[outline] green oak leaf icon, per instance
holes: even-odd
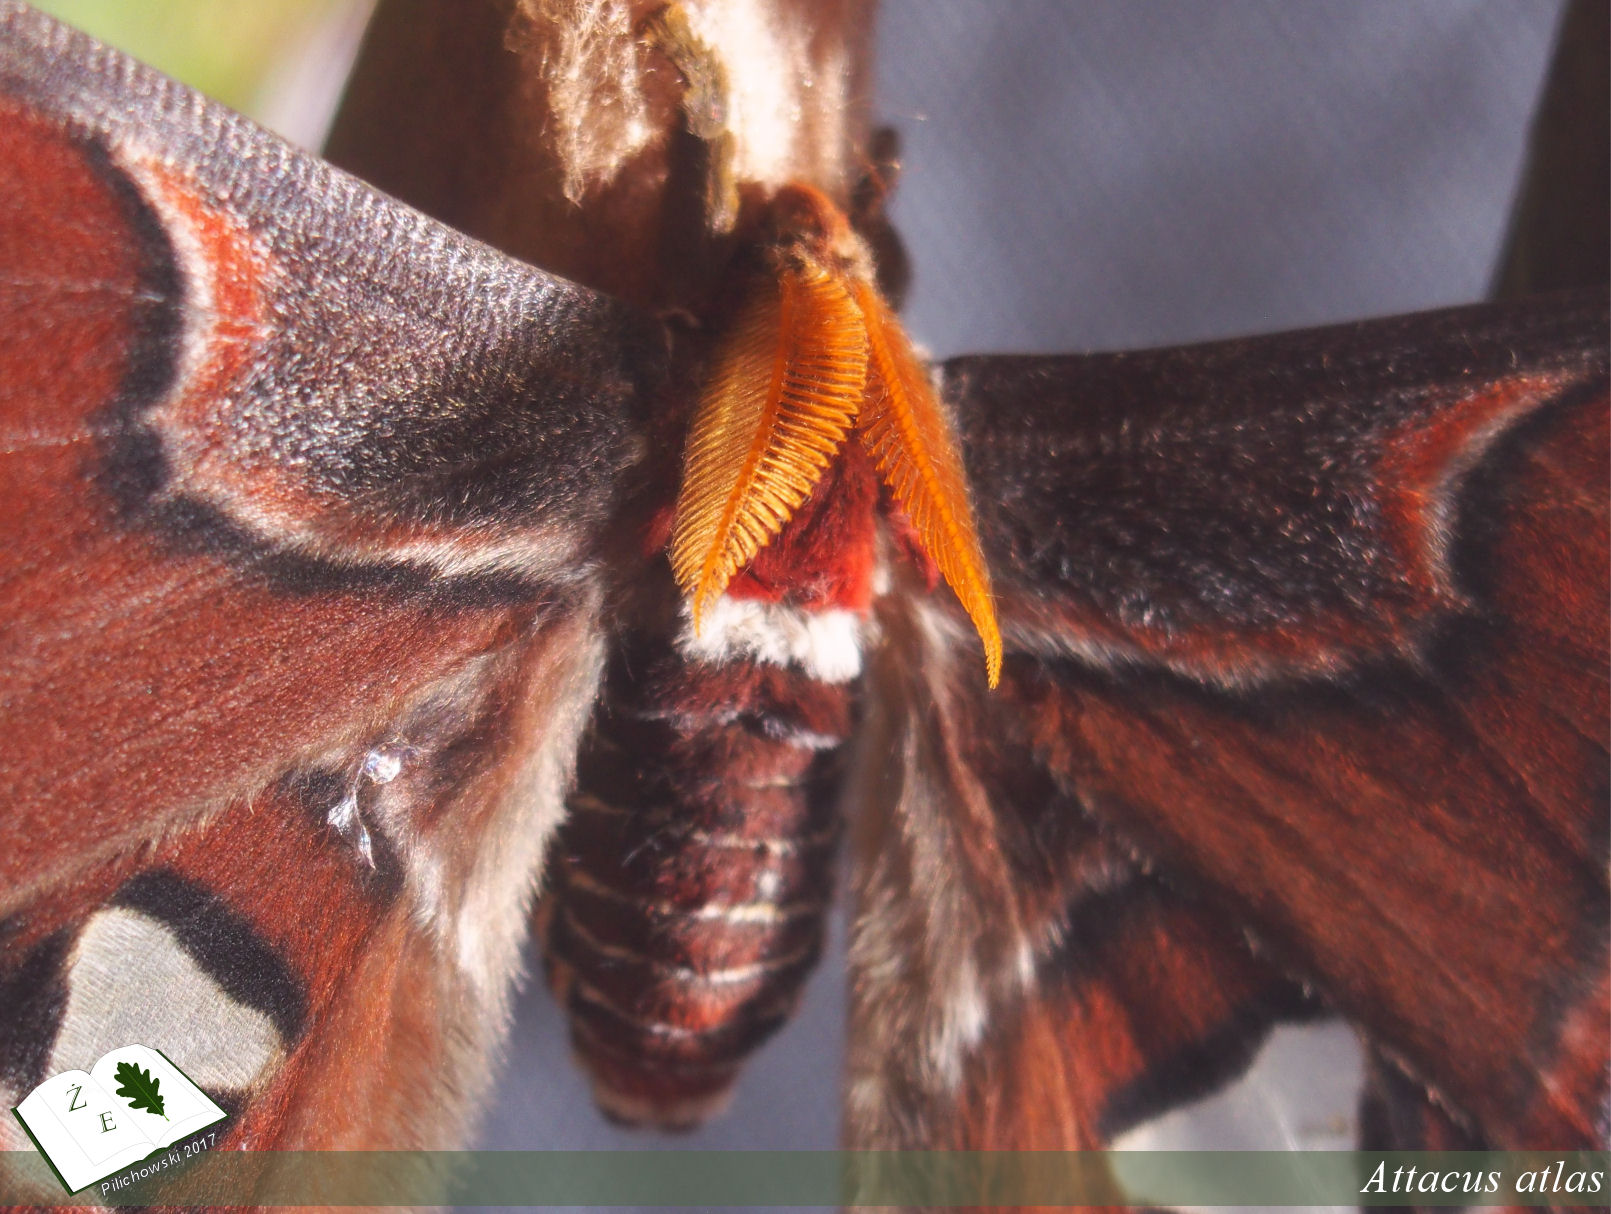
[[[133,1109],[143,1109],[167,1119],[164,1109],[164,1099],[160,1092],[160,1081],[148,1071],[131,1062],[121,1061],[115,1069],[114,1077],[119,1083],[115,1094],[125,1097]]]

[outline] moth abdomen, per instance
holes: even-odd
[[[597,730],[581,757],[578,787],[560,840],[542,919],[546,970],[571,1018],[573,1046],[591,1076],[600,1106],[618,1120],[680,1128],[696,1124],[721,1107],[743,1060],[788,1018],[821,951],[839,826],[832,795],[838,748],[851,730],[850,687],[822,683],[797,670],[742,659],[713,666],[669,657],[636,672],[626,659],[611,666]]]

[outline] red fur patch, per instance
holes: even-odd
[[[813,610],[842,608],[865,613],[870,607],[873,595],[878,487],[875,471],[858,443],[848,441],[801,507],[772,543],[761,550],[749,566],[731,580],[726,592],[730,597],[787,603]]]

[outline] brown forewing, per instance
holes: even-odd
[[[1091,1146],[1237,1073],[1272,1022],[1331,1005],[1364,1029],[1377,1067],[1365,1118],[1376,1142],[1551,1146],[1598,1143],[1606,1077],[1606,320],[1603,294],[1154,353],[1062,359],[966,359],[946,367],[947,395],[960,416],[1009,653],[1002,690],[990,697],[967,683],[967,636],[955,611],[893,597],[880,609],[888,655],[876,669],[852,958],[852,1035],[846,1130],[853,1146]]]
[[[512,265],[319,166],[226,112],[37,16],[9,15],[0,54],[7,192],[1,220],[5,449],[0,459],[14,540],[0,557],[7,614],[9,755],[17,773],[10,823],[114,842],[145,806],[182,814],[217,792],[255,787],[282,762],[386,719],[419,686],[523,627],[555,586],[574,582],[634,448],[626,413],[641,366],[609,317],[623,314],[575,288]],[[432,267],[478,276],[482,308],[408,289]],[[558,490],[508,494],[487,485],[566,455]],[[11,846],[4,861],[39,879],[37,832],[22,861]],[[505,417],[500,451],[489,451],[481,422],[488,413]],[[468,373],[455,356],[475,344]]]
[[[8,6],[0,22],[0,474],[0,604],[5,608],[0,766],[10,800],[0,826],[0,987],[12,995],[0,1033],[0,1082],[18,1095],[64,1065],[104,1024],[157,1044],[203,1040],[208,1023],[267,1022],[259,1065],[234,1093],[232,1141],[257,1145],[452,1145],[465,1128],[501,1025],[532,891],[598,677],[597,589],[589,562],[635,448],[631,411],[655,374],[658,334],[613,303],[510,262],[341,176],[180,87],[33,13]],[[182,968],[198,1006],[177,987],[108,1012],[95,994],[157,962],[114,943],[131,930]],[[457,1098],[423,1118],[386,1084],[387,1061],[445,1076]],[[368,859],[329,814],[351,793],[374,846]],[[388,746],[401,758],[395,778],[368,779],[364,758]]]
[[[996,1015],[1022,1019],[1023,989],[1040,989],[1070,1014],[1120,978],[1101,944],[1069,931],[1074,907],[1102,882],[1074,862],[1099,837],[1203,909],[1144,927],[1141,936],[1242,927],[1280,972],[1312,984],[1402,1070],[1490,1146],[1590,1145],[1600,1138],[1606,1067],[1606,325],[1603,293],[1189,349],[1083,359],[962,359],[946,367],[948,394],[961,419],[1009,649],[1005,697],[969,708],[952,686],[946,623],[930,610],[923,669],[903,720],[931,720],[943,745],[909,753],[905,782],[882,793],[855,954],[864,1019],[911,998],[881,981],[875,932],[903,889],[935,889],[890,938],[929,939],[927,989],[974,991],[977,1031],[943,1077],[955,1093],[1001,1063]],[[967,745],[970,733],[1021,738],[1016,780],[1044,780],[1042,791],[1020,798]],[[1211,963],[1194,983],[1209,1036],[1215,999],[1262,968],[1243,957]],[[1070,1069],[1115,1101],[1097,1032],[1059,1039]],[[949,877],[916,825],[936,797],[956,799]],[[903,1107],[889,1086],[862,1112],[853,1072],[852,1127]],[[1035,847],[1015,854],[1005,844],[1026,811]],[[973,925],[971,950],[948,943],[944,923]],[[1178,1000],[1158,969],[1151,998]],[[1258,1008],[1257,981],[1238,999]]]

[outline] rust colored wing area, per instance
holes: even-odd
[[[601,527],[631,445],[620,377],[595,397],[589,421],[501,451],[491,470],[480,423],[497,413],[518,431],[544,428],[520,382],[489,371],[535,336],[532,288],[574,295],[588,324],[586,294],[500,260],[321,166],[175,84],[33,13],[16,11],[0,27],[0,145],[8,165],[0,214],[0,366],[0,479],[8,504],[0,593],[6,608],[6,755],[12,798],[5,866],[8,895],[20,896],[60,875],[46,854],[73,866],[130,846],[217,799],[259,787],[283,767],[394,715],[420,686],[532,624],[542,586],[585,589],[571,568]],[[481,369],[455,390],[425,367],[346,354],[333,317],[413,335],[423,348],[476,343]],[[460,254],[480,259],[484,299],[479,321],[395,300],[403,281]],[[558,489],[498,493],[497,479],[556,441],[570,455]],[[559,377],[585,393],[588,369],[627,360],[622,346],[569,360],[560,350],[585,334],[556,332]],[[352,281],[340,270],[390,261],[399,277]],[[446,526],[460,510],[484,514],[485,527]]]
[[[8,1018],[0,1050],[6,1084],[21,1092],[132,1037],[167,1052],[228,1111],[219,1145],[260,1149],[450,1148],[461,1144],[492,1077],[489,1062],[503,1033],[509,979],[525,938],[524,911],[545,831],[558,819],[563,765],[583,726],[596,651],[588,622],[573,618],[499,648],[415,690],[411,705],[365,737],[312,758],[293,757],[279,776],[238,796],[197,785],[203,816],[147,815],[140,824],[149,837],[109,855],[86,834],[71,840],[93,862],[55,867],[53,886],[10,901],[0,936],[0,982]],[[330,810],[351,795],[373,834],[367,862],[331,823]],[[433,1075],[452,1094],[423,1106],[394,1078],[398,1067]],[[382,780],[355,777],[365,746],[395,749],[399,765]],[[213,739],[190,736],[191,751],[211,748]],[[532,772],[557,763],[554,775],[532,782]],[[27,840],[37,857],[50,839]],[[303,674],[311,693],[327,690]]]
[[[0,6],[0,528],[0,779],[8,793],[0,828],[0,1079],[22,1094],[111,1033],[183,1054],[212,1032],[254,1060],[205,1081],[231,1094],[234,1141],[256,1145],[451,1146],[463,1131],[503,1025],[530,896],[599,674],[596,580],[586,569],[634,450],[635,356],[609,335],[618,306],[502,259],[320,165],[200,97],[18,5]],[[454,1095],[426,1123],[377,1089],[388,1056],[439,1074]],[[455,267],[476,304],[407,290]],[[520,486],[551,460],[558,470],[546,489]],[[149,973],[177,975],[167,988],[140,985]],[[545,391],[521,354],[539,352]],[[145,991],[109,1008],[105,991]]]
[[[879,620],[892,639],[876,667],[867,724],[866,813],[858,825],[857,913],[851,934],[851,1031],[846,1116],[847,1141],[857,1149],[1091,1150],[1109,1146],[1115,1136],[1236,1076],[1258,1051],[1273,1024],[1312,1016],[1322,1007],[1287,973],[1257,953],[1221,908],[1162,876],[1120,836],[1062,789],[1037,752],[1037,707],[1025,701],[1013,661],[994,693],[971,676],[967,634],[941,623],[935,605],[888,601]]]

